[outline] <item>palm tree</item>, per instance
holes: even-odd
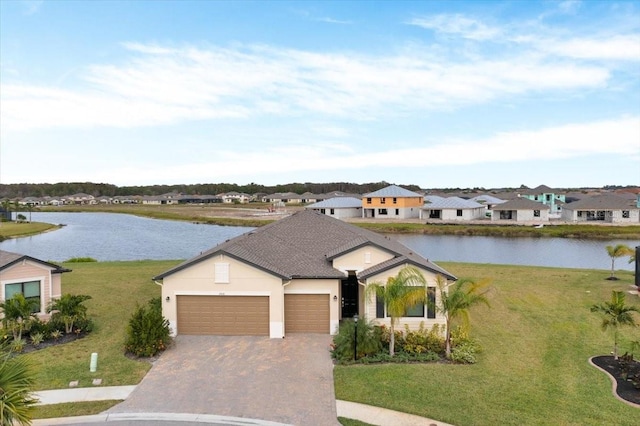
[[[0,308],[4,314],[3,320],[4,327],[12,329],[14,340],[21,340],[23,330],[28,328],[32,316],[34,312],[40,305],[39,299],[26,299],[22,293],[18,293],[4,302],[0,302]]]
[[[619,244],[614,246],[610,245],[606,246],[607,252],[611,259],[611,274],[608,280],[616,280],[618,279],[614,274],[615,259],[619,257],[629,256],[633,256],[635,254],[633,250],[628,246],[623,244]]]
[[[415,267],[407,266],[399,271],[397,275],[388,278],[386,284],[375,282],[368,285],[365,291],[366,298],[370,299],[375,295],[384,302],[387,314],[390,318],[390,342],[389,351],[391,356],[394,356],[395,342],[395,337],[394,333],[395,327],[399,318],[405,316],[407,309],[415,306],[420,303],[426,303],[427,299],[427,295],[426,280],[420,271]]]
[[[26,357],[22,356],[13,356],[4,345],[0,348],[0,425],[6,426],[18,424],[25,425],[31,424],[32,414],[34,407],[38,400],[32,396],[32,390],[35,384],[35,376],[33,372],[33,368]]]
[[[92,298],[88,295],[82,295],[64,294],[58,299],[53,299],[47,308],[47,312],[58,311],[53,315],[59,315],[62,319],[65,325],[65,332],[68,334],[72,332],[74,323],[78,320],[85,319],[86,317],[87,307],[83,303],[83,302]]]
[[[631,326],[633,327],[638,325],[634,320],[633,312],[640,312],[639,308],[635,306],[629,306],[625,305],[625,294],[621,291],[612,291],[611,301],[593,305],[589,310],[601,314],[602,318],[601,326],[602,330],[612,329],[614,333],[614,359],[618,360],[618,338],[619,328],[623,326]]]
[[[439,274],[436,279],[440,300],[440,304],[435,306],[437,312],[442,313],[445,318],[445,352],[448,359],[451,355],[451,330],[453,321],[459,318],[467,325],[469,321],[469,308],[480,303],[490,306],[486,294],[489,290],[485,288],[489,281],[482,281],[478,283],[469,279],[461,279],[450,285],[447,285],[447,281]]]

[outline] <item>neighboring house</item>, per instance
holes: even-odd
[[[558,214],[561,212],[562,206],[566,201],[564,193],[561,193],[557,190],[544,185],[541,185],[537,187],[526,191],[521,194],[521,197],[527,198],[533,201],[539,202],[549,206],[551,214]]]
[[[446,221],[466,221],[484,219],[486,207],[474,201],[467,200],[457,197],[439,198],[425,197],[425,203],[420,212],[420,219],[432,219]]]
[[[316,333],[335,334],[340,320],[359,314],[380,324],[390,324],[383,305],[374,299],[365,299],[365,286],[372,282],[386,283],[388,277],[394,276],[404,267],[409,265],[419,268],[428,281],[429,297],[436,297],[436,277],[440,275],[450,282],[457,280],[453,275],[392,239],[310,210],[303,210],[292,215],[229,240],[153,278],[155,282],[162,285],[162,299],[163,315],[169,320],[173,334],[260,335],[281,338],[290,333]],[[416,328],[423,322],[426,327],[444,323],[443,317],[427,307],[420,305],[411,310],[400,322]]]
[[[70,204],[96,204],[95,197],[91,195],[84,193],[79,193],[71,195],[65,197],[66,202]]]
[[[360,198],[346,197],[335,197],[306,206],[305,209],[313,210],[332,217],[339,219],[358,217],[362,217],[362,202]]]
[[[549,211],[550,207],[539,202],[532,201],[526,198],[517,198],[495,206],[494,206],[491,220],[494,221],[531,222],[549,222]]]
[[[403,219],[418,218],[420,215],[420,210],[424,203],[423,195],[402,188],[395,185],[392,185],[362,196],[362,217],[367,218],[384,218]]]
[[[484,194],[482,195],[478,195],[471,198],[470,197],[470,201],[474,201],[485,206],[486,210],[484,215],[491,217],[492,213],[493,207],[499,204],[503,204],[507,201],[488,194]]]
[[[604,194],[587,198],[570,203],[565,204],[562,213],[562,220],[573,222],[580,222],[599,221],[609,223],[636,223],[640,222],[640,199],[634,200],[611,194]]]
[[[21,292],[28,299],[39,300],[39,308],[35,313],[42,317],[46,317],[46,309],[51,299],[61,297],[62,293],[61,278],[62,273],[72,271],[54,264],[25,255],[0,250],[0,300],[6,300]]]
[[[251,197],[249,194],[236,192],[236,191],[226,193],[218,194],[218,196],[222,201],[224,203],[242,203],[242,204],[250,202]]]

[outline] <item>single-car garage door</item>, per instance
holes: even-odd
[[[177,308],[178,334],[207,335],[269,335],[269,297],[265,296],[189,296],[177,296]]]
[[[285,333],[319,333],[330,334],[329,294],[285,294]]]

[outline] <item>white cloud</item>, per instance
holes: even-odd
[[[558,55],[574,58],[586,59],[640,61],[640,34],[631,34],[608,37],[596,38],[575,38],[567,40],[542,40],[542,42],[537,44],[539,48]]]
[[[552,60],[544,56],[524,53],[498,59],[480,57],[462,60],[435,56],[423,49],[407,49],[399,54],[379,57],[353,54],[319,53],[260,45],[203,48],[190,46],[180,48],[127,42],[126,47],[133,53],[125,64],[117,65],[90,65],[83,75],[85,84],[73,89],[62,89],[24,84],[2,84],[1,90],[3,131],[53,127],[133,127],[179,123],[194,120],[229,118],[244,118],[261,115],[296,116],[311,114],[321,117],[367,120],[432,110],[451,110],[461,106],[485,103],[502,97],[548,91],[572,91],[605,86],[611,75],[605,65]]]
[[[251,170],[252,176],[264,175],[276,180],[278,175],[299,172],[321,171],[329,174],[333,171],[361,169],[377,170],[376,175],[385,176],[385,170],[398,167],[402,169],[449,166],[468,166],[476,164],[493,164],[521,162],[532,164],[538,161],[569,160],[581,157],[603,155],[614,155],[640,158],[640,115],[589,123],[579,123],[527,131],[499,133],[483,139],[450,140],[434,145],[429,141],[425,141],[424,146],[410,149],[395,149],[373,152],[355,152],[348,147],[333,144],[311,143],[307,145],[285,145],[274,147],[266,147],[258,152],[219,151],[214,162],[201,161],[194,163],[163,167],[162,174],[154,179],[170,182],[206,180],[212,170],[216,170],[216,179],[221,180],[246,178],[247,170]],[[110,176],[126,176],[128,181],[153,181],[157,167],[137,167],[110,171]],[[109,180],[109,176],[104,175],[103,179]]]
[[[501,30],[495,27],[491,27],[478,20],[459,14],[441,14],[432,16],[415,18],[407,22],[407,24],[417,26],[434,31],[438,33],[456,35],[466,39],[479,40],[487,40],[496,38],[501,34]]]

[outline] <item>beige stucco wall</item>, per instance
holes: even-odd
[[[334,268],[344,272],[351,271],[361,271],[388,260],[394,257],[392,254],[373,245],[369,245],[352,251],[334,259],[332,264]],[[370,256],[370,261],[367,263],[367,257]]]
[[[219,255],[198,263],[164,278],[162,285],[162,297],[163,315],[169,320],[173,335],[177,333],[177,295],[256,296],[269,296],[270,330],[270,338],[284,337],[283,315],[284,307],[282,279],[225,255]],[[229,263],[229,283],[215,283],[215,263]],[[165,301],[169,296],[169,302]]]
[[[313,279],[284,281],[280,278],[245,263],[224,255],[218,255],[164,278],[162,285],[162,295],[163,315],[169,320],[173,335],[177,333],[177,296],[181,295],[250,296],[269,296],[270,338],[284,338],[284,294],[329,294],[330,302],[330,329],[333,333],[337,326],[339,318],[338,303],[332,299],[338,296],[340,285],[340,279],[327,280]],[[215,283],[215,263],[229,263],[229,283]]]
[[[445,320],[443,316],[437,312],[435,318],[431,319],[426,317],[427,313],[427,309],[425,307],[425,316],[420,318],[416,317],[404,317],[400,319],[397,325],[397,330],[402,330],[407,324],[411,330],[418,329],[421,323],[428,329],[437,324],[441,325],[445,324]],[[390,326],[390,318],[376,318],[376,302],[375,295],[367,298],[365,289],[363,289],[360,310],[368,320],[371,320],[380,325]],[[383,273],[370,277],[363,284],[365,288],[369,284],[374,282],[385,283],[389,277],[396,276],[401,269],[407,265],[403,265],[398,267],[388,270]],[[427,287],[437,287],[436,274],[424,269],[420,269],[427,281]],[[440,305],[441,299],[436,289],[436,305]]]
[[[51,274],[52,269],[44,265],[31,261],[25,260],[0,271],[0,299],[5,301],[5,285],[13,283],[32,281],[40,281],[40,313],[44,316],[52,294],[57,297],[59,295],[61,284],[60,274]],[[58,282],[54,285],[53,283],[54,279]],[[51,290],[57,290],[57,292]]]

